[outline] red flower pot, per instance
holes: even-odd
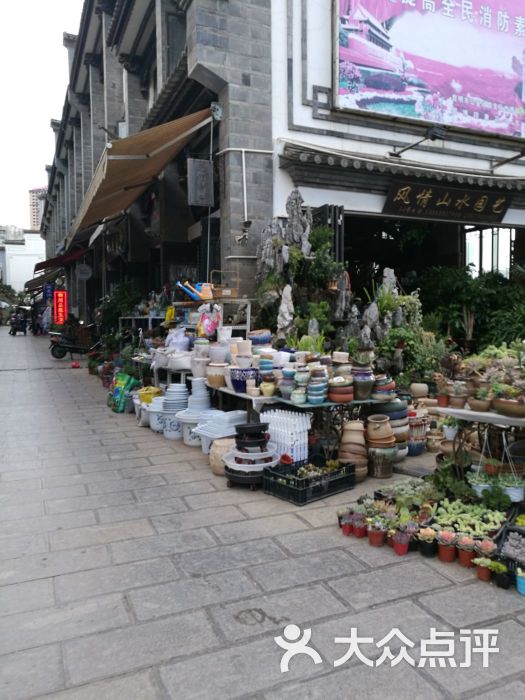
[[[447,395],[438,395],[437,398],[437,403],[438,407],[447,407],[449,404],[449,396]]]
[[[366,537],[367,531],[367,527],[365,526],[357,526],[357,528],[354,524],[353,533],[356,538],[362,538]]]
[[[491,572],[489,568],[480,566],[477,566],[477,578],[482,581],[489,582],[490,582],[491,578]]]
[[[380,530],[368,529],[368,535],[369,545],[377,547],[383,546],[386,534],[386,532]]]
[[[353,529],[353,525],[350,523],[343,523],[341,527],[343,535],[348,536],[352,533]]]
[[[395,553],[400,556],[405,555],[408,553],[409,545],[409,543],[401,543],[394,541],[393,542],[393,548]]]
[[[473,568],[474,564],[472,563],[472,559],[476,558],[476,553],[473,551],[469,551],[458,549],[458,560],[460,565],[467,568]]]
[[[456,547],[453,545],[447,545],[438,543],[438,557],[441,561],[449,563],[454,561],[456,557]]]
[[[386,543],[389,547],[393,548],[393,541],[392,537],[387,537],[386,539]]]

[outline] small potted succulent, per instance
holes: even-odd
[[[518,567],[516,571],[516,589],[520,594],[525,596],[525,571]]]
[[[500,562],[496,561],[490,561],[489,568],[492,573],[494,577],[494,581],[499,588],[507,589],[510,587],[511,579],[506,565]]]
[[[495,552],[497,548],[496,544],[493,540],[489,538],[485,538],[485,539],[477,541],[475,545],[475,551],[479,554],[484,557],[491,557]]]
[[[456,548],[457,534],[453,530],[444,529],[437,531],[438,551],[438,557],[441,561],[449,563],[454,561],[456,557]]]
[[[417,537],[419,541],[419,550],[422,556],[429,558],[437,556],[438,546],[436,538],[437,537],[437,533],[435,529],[431,527],[426,527],[419,530],[417,534]]]
[[[490,582],[492,573],[490,569],[491,560],[486,557],[477,557],[472,560],[472,564],[476,565],[477,569],[476,571],[478,579],[482,581]]]
[[[456,545],[458,552],[458,560],[460,565],[467,568],[472,568],[473,566],[472,560],[475,558],[475,553],[474,549],[476,544],[475,540],[469,535],[460,534],[457,538]]]
[[[433,373],[433,380],[437,387],[437,405],[440,407],[447,407],[449,404],[449,393],[450,389],[449,384],[443,374],[439,373]]]
[[[344,506],[346,507],[342,507],[338,508],[336,512],[339,526],[341,529],[343,522],[343,518],[346,516],[350,515],[352,511],[351,510],[348,506]]]
[[[492,401],[492,397],[488,388],[479,388],[475,391],[474,396],[468,398],[468,404],[471,410],[481,412],[485,412],[489,410]]]
[[[395,532],[392,538],[394,552],[398,555],[406,555],[408,552],[411,535],[406,529],[400,529]]]
[[[451,416],[447,416],[444,420],[442,424],[445,440],[453,441],[456,436],[458,431],[459,421],[455,418]]]
[[[357,538],[362,538],[366,537],[367,531],[367,523],[365,514],[362,512],[358,512],[356,508],[352,515],[353,535]]]
[[[468,397],[468,393],[466,383],[462,381],[454,381],[451,390],[449,394],[449,406],[452,408],[456,408],[463,409]]]
[[[341,525],[342,535],[349,536],[353,531],[353,522],[351,514],[347,512],[346,514],[342,516]]]
[[[377,516],[376,517],[368,518],[368,539],[371,546],[379,547],[383,545],[385,540],[387,529],[387,524],[384,518]]]

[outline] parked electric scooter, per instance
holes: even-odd
[[[21,314],[13,314],[10,319],[10,326],[9,335],[16,336],[17,332],[21,332],[25,335],[27,335],[27,321],[26,317]]]
[[[83,355],[99,349],[101,346],[101,339],[94,339],[93,343],[89,346],[83,346],[69,336],[59,332],[49,332],[50,340],[50,351],[52,356],[56,359],[62,359],[69,353],[72,359],[73,353]],[[89,327],[94,329],[94,326]]]

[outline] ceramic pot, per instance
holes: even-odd
[[[444,394],[441,394],[437,396],[437,403],[438,407],[447,407],[449,404],[449,398],[448,394],[442,395]]]
[[[367,436],[370,441],[387,440],[391,438],[393,434],[390,424],[388,416],[380,414],[376,414],[368,417],[367,432]]]
[[[235,440],[232,438],[220,438],[214,440],[211,446],[209,454],[209,461],[212,472],[216,475],[223,476],[224,474],[224,465],[223,456],[227,453],[232,450],[235,445]]]
[[[259,388],[262,395],[266,397],[270,397],[273,396],[276,390],[276,386],[274,382],[263,381],[260,385]]]
[[[365,429],[364,423],[362,421],[356,420],[352,420],[345,423],[344,426],[343,430],[346,431],[360,431],[364,433]]]
[[[357,401],[365,401],[369,399],[374,385],[374,381],[373,377],[369,379],[362,378],[358,375],[353,374],[354,399]]]
[[[386,536],[386,532],[383,530],[368,529],[368,538],[370,546],[378,547],[383,546]]]
[[[438,543],[438,557],[441,561],[445,562],[450,563],[454,561],[456,557],[456,547],[453,545],[447,545]]]
[[[449,396],[449,406],[452,408],[456,408],[463,409],[466,403],[468,397],[465,395],[461,396],[456,395],[452,396]]]
[[[429,386],[425,383],[412,383],[410,386],[410,392],[414,398],[422,398],[428,396],[429,390]]]
[[[176,419],[175,416],[170,416],[169,414],[165,414],[164,417],[164,430],[163,428],[164,437],[170,440],[178,440],[182,439],[183,435],[183,430],[182,425],[179,420]]]
[[[294,377],[297,384],[297,385],[302,386],[306,386],[310,378],[310,373],[309,371],[305,369],[300,369],[302,370],[297,370],[295,373],[295,377]]]
[[[209,355],[211,363],[215,364],[220,363],[220,364],[225,363],[225,361],[228,350],[226,346],[218,344],[214,344],[209,346]]]
[[[244,355],[252,355],[252,340],[238,340],[236,344],[237,346],[237,353]]]
[[[209,341],[198,340],[194,342],[193,351],[193,358],[209,358]]]
[[[204,357],[194,356],[191,361],[191,367],[193,376],[197,378],[202,378],[206,377],[207,365],[210,364],[210,360],[208,357]]]
[[[306,403],[306,393],[304,390],[296,389],[294,390],[293,390],[290,397],[292,402],[299,405]]]
[[[468,400],[468,405],[471,410],[479,412],[485,412],[490,409],[491,401],[490,399],[486,400],[475,399],[471,397]]]
[[[457,434],[459,428],[455,427],[447,426],[443,426],[443,432],[445,439],[445,440],[452,441],[454,440]]]

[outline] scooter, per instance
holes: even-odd
[[[15,336],[17,332],[21,332],[25,335],[27,335],[27,319],[15,315],[10,318],[10,326],[9,335]]]
[[[72,359],[73,353],[83,355],[100,349],[102,344],[100,339],[96,340],[90,347],[82,346],[69,337],[59,332],[49,332],[50,340],[50,346],[49,346],[51,354],[55,359],[62,359],[69,353]]]

